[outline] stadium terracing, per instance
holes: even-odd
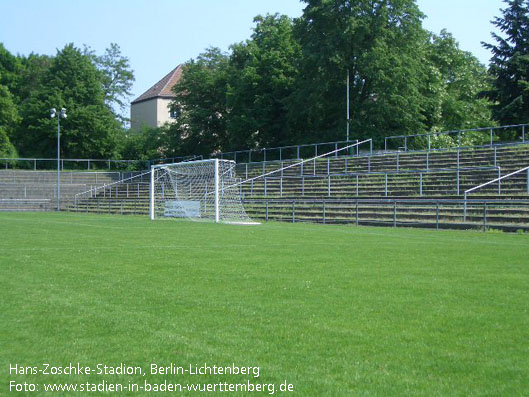
[[[374,150],[372,140],[297,145],[274,148],[244,150],[227,153],[215,153],[211,157],[235,160],[237,177],[242,181],[238,189],[247,214],[256,221],[310,222],[314,223],[419,227],[445,229],[499,229],[507,231],[529,230],[529,125],[517,125],[416,135],[387,137],[382,150]],[[185,158],[157,159],[152,161],[64,159],[61,164],[61,210],[74,212],[148,215],[149,211],[150,165],[193,160],[202,156],[193,156]],[[57,209],[57,176],[52,159],[0,159],[0,211],[53,211]],[[464,142],[477,141],[481,143],[469,145]]]

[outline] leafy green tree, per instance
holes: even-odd
[[[251,147],[270,147],[294,142],[298,137],[294,136],[288,121],[289,111],[288,99],[293,93],[298,73],[297,60],[301,54],[301,50],[292,33],[293,27],[291,19],[283,15],[276,15],[259,16],[254,19],[256,26],[250,40],[232,46],[227,92],[228,122],[228,140],[225,149],[230,150]]]
[[[379,137],[392,133],[419,132],[425,129],[423,111],[422,82],[425,77],[424,63],[427,32],[421,28],[422,15],[414,0],[303,0],[307,5],[301,18],[297,19],[295,31],[303,50],[301,79],[291,106],[291,119],[298,130],[309,131],[308,140],[345,139],[346,123],[346,76],[349,69],[351,86],[350,97],[352,138]]]
[[[130,66],[129,59],[121,54],[121,50],[118,44],[112,43],[102,56],[95,56],[94,60],[98,68],[102,73],[102,84],[106,103],[113,109],[117,118],[123,122],[129,120],[123,116],[128,108],[132,85],[135,79],[134,74]]]
[[[18,157],[15,149],[11,142],[10,138],[19,122],[19,116],[11,95],[7,87],[0,85],[0,157]]]
[[[491,104],[487,99],[479,96],[483,92],[490,88],[487,70],[472,53],[461,50],[455,38],[444,29],[439,35],[432,34],[428,49],[428,59],[430,63],[429,76],[427,82],[429,97],[424,106],[427,119],[426,123],[430,131],[441,131],[492,126],[490,106]]]
[[[490,99],[495,102],[493,109],[495,119],[504,124],[529,123],[529,0],[504,0],[508,7],[502,11],[503,16],[495,18],[492,23],[500,30],[503,36],[492,33],[495,44],[483,43],[484,47],[492,51],[492,55],[489,72],[494,77],[493,88],[487,94]]]
[[[116,155],[116,137],[120,130],[120,126],[110,109],[105,102],[105,95],[101,82],[101,74],[88,56],[70,43],[57,53],[50,66],[40,80],[38,88],[32,92],[21,112],[23,120],[14,140],[21,154],[25,156],[41,156],[50,157],[56,155],[56,120],[49,117],[49,109],[65,107],[68,111],[68,119],[61,121],[62,133],[61,148],[63,157],[78,158],[106,158]]]
[[[227,120],[226,94],[227,90],[228,66],[228,56],[216,48],[210,48],[197,58],[186,63],[182,79],[173,89],[176,97],[172,104],[173,109],[181,109],[181,116],[168,129],[168,135],[165,141],[173,150],[177,150],[182,154],[208,154],[219,149],[226,140]],[[166,149],[161,151],[170,155],[170,150]]]

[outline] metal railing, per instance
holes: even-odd
[[[357,199],[341,200],[333,199],[305,200],[250,199],[244,200],[245,208],[249,216],[257,220],[267,221],[302,222],[330,224],[349,224],[373,226],[413,227],[443,229],[480,229],[485,231],[491,229],[498,229],[508,231],[529,231],[529,200],[506,201],[498,200],[472,200],[468,203],[471,207],[471,215],[464,218],[464,209],[465,201],[460,199],[453,200],[395,199]]]
[[[526,183],[526,191],[529,196],[529,166],[528,166],[503,176],[499,175],[499,177],[497,178],[469,189],[464,192],[464,197],[465,207],[464,214],[466,218],[466,206],[468,194],[469,194],[490,185],[497,183],[498,196],[501,196],[501,181],[509,178],[513,176],[521,173],[525,171],[527,172]]]
[[[119,184],[126,183],[127,187],[125,195],[126,195],[127,199],[132,192],[129,192],[128,186],[133,179],[138,179],[139,177],[140,181],[136,183],[137,187],[136,193],[138,198],[140,197],[140,184],[150,183],[150,175],[151,171],[143,173],[126,178],[109,184],[105,184],[101,186],[94,187],[86,191],[78,193],[74,197],[74,201],[76,206],[78,200],[84,197],[89,195],[89,198],[93,198],[97,196],[99,191],[103,191],[105,198],[107,189],[108,189],[110,199],[112,196],[113,187],[117,187]],[[118,192],[114,197],[118,197]],[[147,178],[143,177],[147,176]],[[143,180],[146,179],[146,181]]]
[[[358,142],[358,140],[347,140],[345,141],[340,141],[306,144],[294,145],[277,147],[249,149],[227,152],[211,153],[209,158],[230,159],[236,162],[241,159],[245,162],[250,163],[254,162],[281,161],[285,159],[300,159],[304,157],[317,157],[320,153],[332,150],[337,151],[340,146],[349,146]],[[360,153],[357,147],[356,156]],[[285,157],[285,154],[290,154],[290,157]]]
[[[526,130],[529,124],[514,125],[458,130],[428,133],[418,134],[389,136],[384,138],[384,151],[389,151],[390,149],[397,150],[408,151],[411,145],[413,150],[425,150],[429,151],[441,149],[443,148],[433,148],[432,145],[437,137],[445,136],[454,137],[453,145],[446,148],[463,148],[465,134],[474,133],[482,134],[482,145],[471,145],[468,147],[482,147],[514,142],[521,143],[529,143],[529,140],[526,136]],[[506,135],[506,139],[501,139],[501,134]]]
[[[352,186],[353,188],[352,193],[358,197],[360,193],[360,178],[364,178],[374,176],[384,176],[384,197],[388,197],[389,193],[390,182],[388,176],[394,176],[414,178],[416,179],[406,181],[418,189],[416,193],[419,197],[423,197],[424,179],[424,175],[439,174],[454,174],[454,179],[452,180],[455,190],[454,194],[459,195],[461,186],[461,174],[471,172],[471,174],[465,176],[475,176],[476,171],[496,171],[500,176],[501,172],[501,167],[477,167],[445,168],[422,170],[396,171],[374,172],[330,173],[326,175],[299,175],[265,176],[263,183],[263,192],[265,197],[269,191],[269,181],[278,181],[279,196],[283,198],[284,186],[284,181],[293,180],[300,180],[299,193],[303,198],[307,189],[305,180],[327,180],[326,188],[328,197],[331,197],[333,191],[332,178],[336,178],[340,182],[343,182],[343,178],[352,178],[356,181]],[[249,196],[254,197],[254,179],[250,179],[245,182],[250,184],[245,190],[249,190]],[[340,187],[344,183],[339,183]],[[241,191],[245,195],[246,191]],[[444,194],[450,194],[445,191]]]

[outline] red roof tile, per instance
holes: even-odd
[[[131,102],[132,104],[159,97],[164,98],[172,98],[176,95],[171,91],[173,87],[180,79],[182,75],[182,65],[178,65],[177,67],[170,72],[154,85],[133,101]]]

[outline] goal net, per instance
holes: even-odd
[[[235,161],[214,159],[208,160],[193,161],[151,166],[150,215],[151,219],[164,218],[186,218],[194,220],[213,220],[217,222],[245,224],[254,224],[244,210],[241,198],[240,178],[235,176]]]

